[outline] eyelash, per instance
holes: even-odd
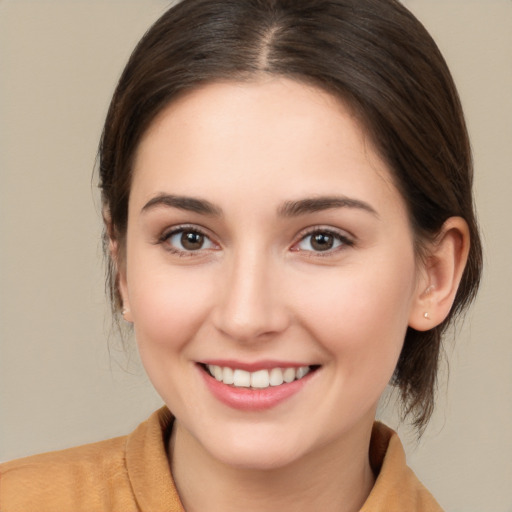
[[[354,246],[354,239],[331,228],[325,228],[317,225],[316,227],[308,228],[308,230],[301,233],[298,241],[292,247],[292,251],[300,252],[302,250],[300,249],[296,247],[310,237],[317,235],[326,235],[334,238],[335,241],[339,242],[338,246],[323,251],[319,250],[303,250],[301,252],[310,253],[308,256],[313,257],[326,257],[331,256],[335,253],[345,248]]]
[[[352,247],[354,244],[354,240],[346,235],[332,229],[319,226],[311,228],[301,233],[299,240],[292,245],[291,250],[297,252],[309,253],[308,257],[327,257],[341,250],[345,247]],[[212,245],[217,246],[205,232],[196,226],[186,225],[181,225],[163,233],[158,239],[157,243],[164,245],[166,250],[181,257],[191,257],[196,256],[202,251],[211,249],[202,247],[196,250],[179,249],[170,244],[170,239],[175,235],[187,233],[200,235]],[[323,250],[302,250],[297,247],[310,237],[315,235],[322,235],[334,238],[340,244],[334,247]]]
[[[158,239],[157,243],[164,245],[165,249],[175,255],[182,257],[190,257],[197,256],[200,252],[209,249],[203,249],[202,247],[196,250],[179,249],[170,244],[170,239],[175,235],[187,233],[199,235],[203,237],[213,245],[217,245],[212,241],[210,236],[196,226],[185,225],[181,225],[163,233]]]

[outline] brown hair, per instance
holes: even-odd
[[[221,80],[252,80],[263,74],[284,76],[318,86],[337,96],[357,113],[375,146],[392,171],[395,182],[406,202],[419,249],[422,241],[434,238],[447,218],[460,215],[468,223],[471,240],[469,259],[450,315],[442,324],[424,333],[409,328],[394,376],[394,384],[399,387],[405,411],[421,432],[432,413],[442,334],[455,316],[467,306],[476,293],[481,273],[481,247],[473,208],[471,151],[459,98],[448,68],[435,43],[420,22],[396,0],[185,0],[166,12],[150,29],[136,47],[121,77],[110,106],[100,145],[100,184],[107,227],[105,242],[111,236],[122,248],[126,230],[133,158],[142,136],[158,113],[180,94],[206,83]],[[109,259],[108,275],[113,311],[118,312],[120,304],[115,263]]]

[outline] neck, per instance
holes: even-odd
[[[360,509],[374,485],[374,476],[369,463],[368,452],[372,426],[327,445],[283,467],[261,470],[232,467],[210,456],[190,433],[176,421],[171,439],[171,467],[175,483],[186,512],[198,512],[206,510],[210,512],[227,512],[243,510],[247,512],[280,512],[321,510],[325,512],[356,512]]]

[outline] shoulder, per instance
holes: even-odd
[[[40,512],[62,510],[105,510],[107,505],[117,498],[113,494],[114,489],[118,496],[125,489],[130,496],[125,460],[126,436],[69,449],[32,456],[0,464],[0,508],[2,512],[20,511],[29,512],[33,510]]]
[[[127,436],[69,449],[19,459],[0,465],[0,512],[141,512],[184,512],[170,472],[166,450],[168,436],[172,427],[173,417],[166,407],[154,413]]]

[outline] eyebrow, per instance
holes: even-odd
[[[141,213],[159,207],[169,207],[192,212],[204,215],[213,216],[221,216],[222,212],[221,209],[206,200],[185,196],[181,196],[161,193],[150,200],[142,207]]]
[[[278,210],[279,214],[286,217],[293,217],[330,209],[343,208],[353,208],[365,211],[379,218],[379,216],[376,210],[366,202],[357,199],[349,198],[345,196],[323,196],[314,198],[307,198],[295,201],[287,201]]]
[[[365,211],[379,218],[377,211],[366,202],[356,199],[343,196],[320,196],[322,197],[308,198],[292,201],[286,201],[278,209],[278,215],[285,217],[295,217],[306,214],[330,209],[345,208],[353,208]],[[141,213],[159,207],[171,207],[204,215],[222,217],[222,210],[207,200],[185,196],[181,196],[162,193],[149,200],[143,207]]]

